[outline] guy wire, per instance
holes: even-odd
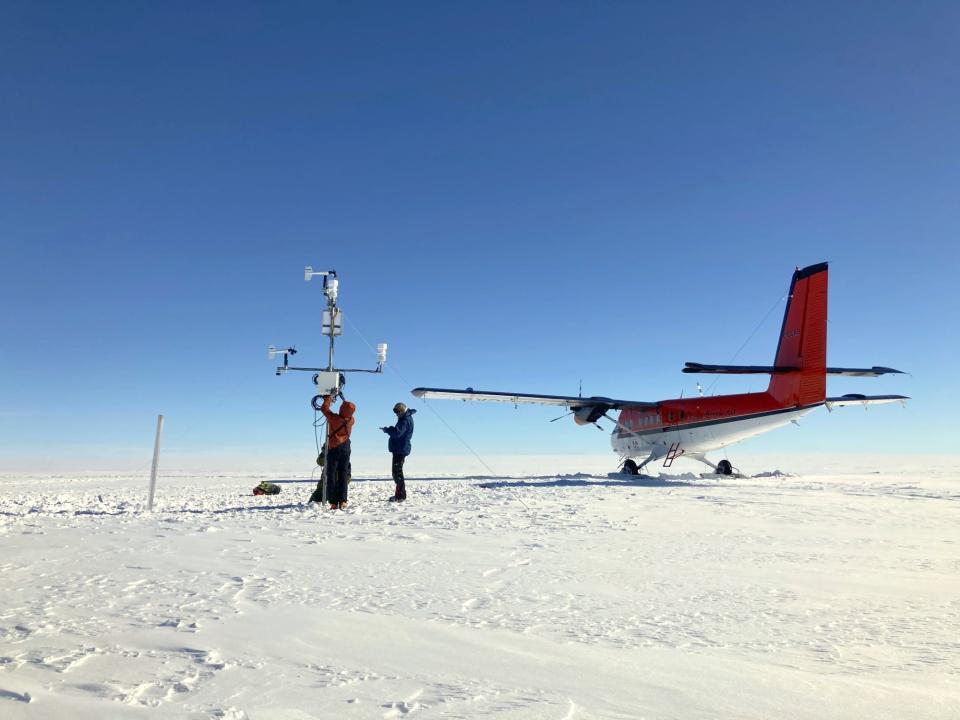
[[[746,346],[766,321],[772,311],[782,302],[787,298],[786,294],[777,299],[774,303],[768,310],[752,332],[728,361],[730,365],[738,357],[740,353]],[[723,375],[717,375],[706,390],[704,394],[708,394]]]
[[[425,401],[424,403],[449,431],[457,438],[491,475],[495,477],[496,473],[483,459],[450,425],[431,404]],[[347,314],[342,313],[346,321],[353,330],[370,349],[372,351],[376,352],[372,345],[359,330]],[[410,387],[409,381],[405,378],[390,364],[389,368],[404,385]],[[529,513],[529,508],[518,495],[517,499]]]

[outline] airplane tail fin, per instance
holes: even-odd
[[[824,402],[826,395],[826,369],[828,285],[828,267],[826,262],[795,270],[792,280],[779,341],[773,366],[797,368],[796,371],[771,375],[768,391],[782,406],[804,406]]]

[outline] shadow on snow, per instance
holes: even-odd
[[[610,478],[604,479],[591,476],[583,477],[563,477],[551,476],[547,479],[543,478],[504,478],[497,482],[486,482],[478,485],[484,489],[525,488],[532,489],[554,487],[604,486],[627,487],[664,487],[695,486],[703,489],[704,485],[682,480],[650,477],[641,475],[628,478]]]

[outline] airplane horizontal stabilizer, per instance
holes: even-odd
[[[784,366],[750,366],[728,365],[712,365],[690,362],[686,362],[682,372],[687,373],[726,374],[781,374],[799,372],[800,367]],[[864,377],[876,377],[887,374],[903,374],[903,372],[895,369],[879,366],[874,366],[870,368],[846,368],[828,367],[825,371],[827,375],[834,375]]]
[[[904,374],[903,371],[881,366],[874,366],[871,368],[836,368],[828,367],[826,371],[828,375],[856,376],[857,377],[876,377],[887,374]]]
[[[682,372],[687,373],[728,374],[780,374],[800,371],[800,367],[786,366],[750,366],[728,365],[712,365],[690,362],[686,362]]]
[[[618,409],[626,407],[637,408],[656,408],[656,403],[638,401],[620,400],[602,397],[592,397],[541,395],[492,391],[476,391],[471,388],[460,390],[433,388],[415,388],[411,392],[415,397],[429,399],[455,399],[475,401],[500,402],[515,404],[534,404],[565,407],[572,409],[595,406],[604,406],[609,409]]]
[[[871,396],[859,394],[847,394],[839,397],[829,397],[825,398],[825,405],[828,411],[832,411],[833,407],[841,407],[853,405],[862,405],[866,407],[871,404],[881,404],[895,402],[900,402],[905,405],[906,401],[910,399],[909,397],[900,395],[885,395]]]

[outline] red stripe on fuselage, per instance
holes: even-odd
[[[642,434],[693,425],[706,426],[769,413],[799,408],[787,408],[769,393],[761,392],[694,398],[665,400],[660,402],[655,409],[638,409],[624,408],[620,413],[618,431]]]

